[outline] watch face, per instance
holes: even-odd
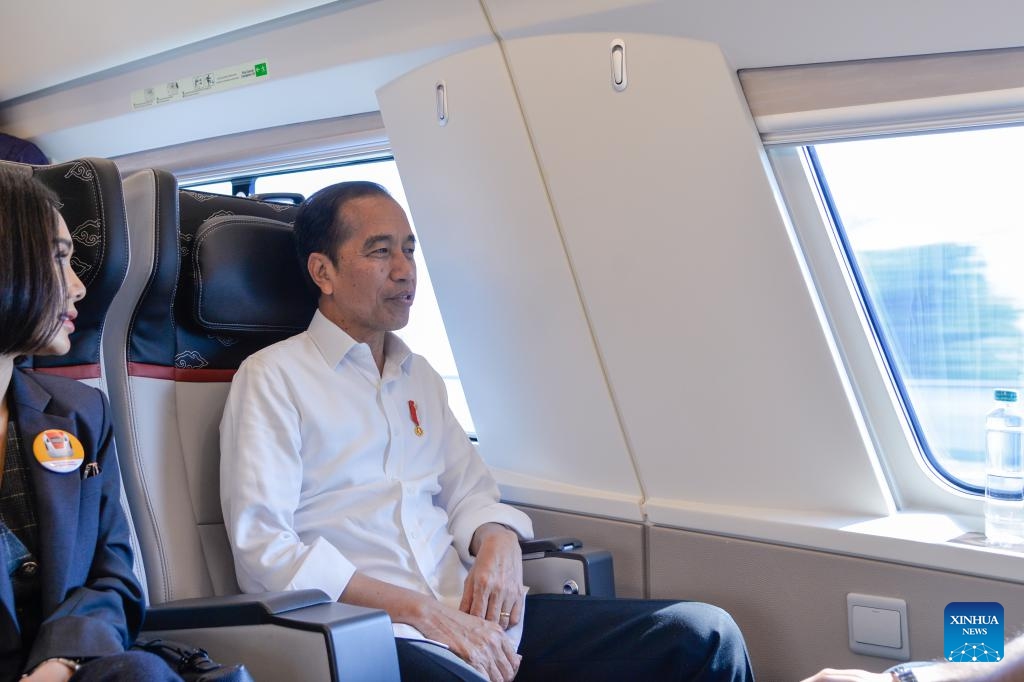
[[[898,682],[917,682],[913,669],[905,668],[898,668],[892,671],[895,679]]]

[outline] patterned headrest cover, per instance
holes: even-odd
[[[218,333],[229,332],[235,334],[277,332],[295,334],[306,330],[318,301],[311,289],[296,257],[292,226],[269,218],[237,215],[221,215],[206,220],[198,231],[192,255],[194,279],[194,313],[196,322],[204,329]]]
[[[152,315],[133,337],[134,361],[152,366],[168,367],[176,381],[227,381],[240,364],[255,351],[306,329],[316,303],[302,285],[304,276],[295,259],[290,226],[298,207],[182,189],[178,194],[180,213],[176,222],[176,243],[161,245],[162,286],[152,302]]]

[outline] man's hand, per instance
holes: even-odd
[[[393,622],[410,624],[428,638],[448,645],[453,652],[487,677],[492,682],[509,682],[516,674],[521,658],[498,623],[488,622],[443,604],[431,596],[381,581],[356,572],[340,598],[342,602],[386,610]]]
[[[499,625],[445,606],[435,601],[417,627],[426,637],[447,644],[453,652],[493,682],[510,682],[516,676],[522,656],[517,654],[512,643]]]
[[[893,676],[889,673],[872,673],[861,670],[838,670],[825,668],[821,671],[812,677],[805,680],[802,682],[892,682]]]
[[[470,545],[470,553],[475,556],[475,561],[465,581],[460,611],[497,623],[503,630],[519,623],[522,618],[526,591],[522,583],[522,556],[517,534],[500,524],[486,523],[477,528]]]

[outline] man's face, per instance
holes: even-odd
[[[415,238],[402,208],[392,199],[381,196],[370,196],[349,201],[343,208],[343,215],[350,228],[348,235],[335,254],[336,265],[321,254],[313,254],[310,258],[311,273],[321,290],[320,310],[331,320],[357,341],[370,343],[382,339],[385,332],[400,329],[407,324],[415,293],[416,273],[414,258]]]

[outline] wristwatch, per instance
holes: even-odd
[[[917,682],[917,679],[912,668],[899,666],[890,671],[894,682]]]

